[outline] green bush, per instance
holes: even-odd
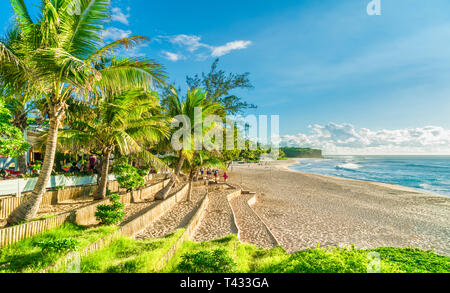
[[[103,225],[114,225],[120,223],[123,219],[125,214],[123,210],[124,210],[125,205],[120,202],[120,195],[114,194],[110,196],[111,205],[99,205],[95,214],[97,220]]]
[[[143,172],[141,172],[136,168],[129,164],[125,163],[123,164],[119,164],[114,167],[114,172],[116,176],[118,182],[121,188],[124,188],[129,191],[138,189],[145,186],[145,181],[144,177],[148,174],[143,175]]]
[[[232,258],[228,254],[226,250],[222,249],[218,249],[213,251],[202,251],[195,253],[186,253],[182,256],[182,260],[179,264],[177,268],[179,272],[184,273],[231,273],[235,272],[236,265]]]
[[[149,167],[142,167],[138,169],[138,172],[140,176],[145,177],[150,174],[151,168]]]
[[[44,253],[54,252],[58,253],[65,252],[74,251],[79,247],[80,243],[80,242],[74,239],[70,238],[66,239],[49,239],[41,241],[36,243],[36,246],[40,247]]]

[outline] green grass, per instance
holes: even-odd
[[[31,238],[26,239],[7,247],[0,248],[0,273],[29,273],[38,272],[57,261],[65,253],[50,252],[52,253],[44,253],[41,248],[36,245],[40,241],[72,238],[79,241],[81,249],[115,231],[118,227],[102,227],[93,229],[89,229],[73,224],[68,223],[60,227],[51,230]]]
[[[236,271],[242,273],[366,273],[368,265],[371,260],[368,256],[372,251],[380,254],[382,273],[450,273],[450,257],[441,256],[429,251],[424,251],[417,249],[383,248],[371,250],[363,250],[350,248],[344,249],[326,249],[318,248],[304,251],[289,255],[280,247],[269,250],[265,250],[254,246],[240,243],[234,234],[219,240],[201,243],[185,242],[165,269],[164,272],[178,272],[177,266],[181,261],[182,255],[187,252],[193,253],[205,250],[225,249],[237,264]]]
[[[114,241],[107,247],[82,258],[81,269],[81,273],[149,273],[156,272],[156,264],[176,242],[185,230],[179,230],[172,234],[164,238],[146,241],[137,241],[127,237],[121,237]]]
[[[299,252],[294,254],[288,254],[280,247],[268,250],[239,242],[236,235],[231,235],[222,239],[208,242],[197,243],[189,241],[185,242],[161,272],[166,273],[176,273],[180,272],[178,267],[184,254],[221,249],[226,251],[236,264],[234,271],[241,273],[366,273],[370,261],[369,254],[375,252],[381,256],[381,273],[450,273],[450,257],[438,255],[431,251],[425,251],[417,249],[381,248],[370,250],[364,250],[351,248],[329,249],[317,248]],[[81,269],[82,273],[149,273],[156,272],[156,264],[176,242],[185,230],[180,230],[164,238],[145,241],[137,241],[127,237],[119,237],[103,249],[82,258]],[[35,237],[20,242],[15,245],[0,249],[0,272],[37,272],[58,260],[62,256],[55,253],[44,254],[34,243],[45,240],[72,238],[80,242],[81,248],[115,231],[116,227],[105,227],[88,230],[82,227],[70,224],[61,227]]]

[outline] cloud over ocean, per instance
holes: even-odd
[[[433,155],[450,155],[450,130],[437,126],[428,126],[420,128],[413,128],[390,130],[385,129],[379,130],[372,130],[364,128],[358,129],[352,124],[345,123],[341,124],[334,123],[330,123],[326,125],[310,125],[311,133],[309,134],[300,133],[296,135],[285,135],[281,137],[281,145],[295,147],[309,147],[322,149],[326,155],[344,155],[348,154],[357,155],[386,155],[390,154],[395,155],[418,155],[422,154]]]

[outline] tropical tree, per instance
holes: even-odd
[[[177,91],[172,85],[163,94],[162,101],[164,102],[165,114],[171,119],[172,125],[175,123],[181,124],[185,131],[189,134],[190,138],[186,137],[183,138],[183,145],[181,149],[174,150],[173,142],[174,134],[180,129],[171,128],[171,139],[161,141],[158,146],[158,149],[163,152],[174,153],[175,163],[172,157],[167,159],[173,163],[174,169],[170,183],[156,196],[160,199],[165,199],[173,187],[181,178],[181,171],[184,165],[186,159],[190,160],[194,158],[195,150],[195,136],[196,128],[200,126],[202,130],[201,136],[208,129],[203,127],[203,122],[206,117],[220,112],[222,109],[221,105],[217,103],[208,103],[206,100],[206,93],[200,89],[190,89],[183,101]],[[196,122],[196,109],[200,110],[198,114],[200,120]]]
[[[25,65],[19,62],[25,58],[20,51],[21,35],[17,27],[14,27],[7,32],[5,37],[0,40],[0,47],[9,52],[11,56],[20,59],[17,63],[7,55],[4,55],[0,64],[0,93],[4,96],[6,106],[9,110],[12,116],[12,125],[20,130],[25,138],[28,114],[35,109],[35,104],[34,99],[38,91],[28,69]],[[22,172],[26,172],[26,151],[17,158],[19,170]]]
[[[179,159],[175,171],[175,175],[179,176],[185,160],[192,158],[195,151],[195,132],[200,123],[201,135],[210,129],[203,127],[203,122],[207,116],[216,114],[224,108],[218,103],[209,103],[206,99],[206,92],[200,89],[190,89],[188,92],[184,101],[181,100],[176,90],[172,87],[172,94],[168,97],[167,104],[167,112],[168,116],[175,120],[184,124],[183,126],[189,125],[191,141],[184,141],[184,146],[191,146],[187,148],[184,147],[178,151],[178,157]],[[202,111],[198,113],[200,120],[196,122],[196,109]],[[182,120],[184,119],[189,119],[186,121]]]
[[[234,90],[251,89],[253,88],[249,77],[250,73],[237,74],[233,73],[227,73],[223,70],[218,69],[219,59],[217,59],[212,63],[210,73],[202,73],[201,76],[197,74],[192,77],[187,77],[185,80],[190,89],[199,88],[203,89],[206,93],[206,101],[213,103],[218,103],[222,105],[224,113],[232,115],[240,114],[249,109],[254,109],[258,106],[244,102],[242,98],[232,93]]]
[[[15,14],[16,26],[21,36],[16,44],[17,50],[10,50],[6,44],[0,42],[0,60],[3,68],[19,67],[24,70],[11,72],[1,69],[2,80],[14,80],[14,76],[19,72],[27,75],[24,79],[31,80],[39,86],[41,94],[45,99],[49,118],[49,127],[43,165],[38,180],[32,193],[23,204],[14,211],[8,220],[8,224],[15,224],[19,222],[33,219],[37,213],[48,182],[50,178],[57,146],[58,133],[67,108],[67,101],[72,97],[76,97],[80,95],[91,97],[101,95],[101,90],[111,84],[120,85],[127,85],[131,83],[150,86],[155,83],[162,83],[165,77],[162,66],[151,60],[146,60],[138,58],[126,58],[112,66],[105,68],[98,67],[102,59],[124,48],[129,48],[147,39],[143,37],[129,37],[105,45],[102,32],[108,23],[110,14],[110,0],[43,0],[40,9],[40,13],[36,20],[32,18],[23,0],[10,0]]]
[[[20,130],[12,125],[10,121],[11,117],[9,110],[4,106],[4,102],[0,98],[0,154],[9,157],[16,157],[21,155],[25,153],[29,146],[24,139]]]
[[[166,117],[152,115],[158,111],[159,104],[157,93],[135,90],[131,90],[110,96],[106,96],[95,105],[85,103],[81,101],[71,100],[69,105],[67,129],[60,131],[59,141],[64,146],[74,149],[82,149],[101,154],[102,160],[99,187],[96,195],[96,199],[104,199],[106,195],[111,155],[115,153],[119,155],[128,156],[133,154],[153,166],[160,167],[163,163],[156,157],[141,147],[144,142],[154,144],[161,139],[167,138],[169,133],[165,122]]]

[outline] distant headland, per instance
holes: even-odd
[[[288,158],[323,158],[322,150],[307,148],[282,147],[284,148],[279,149],[284,152],[285,156]]]

